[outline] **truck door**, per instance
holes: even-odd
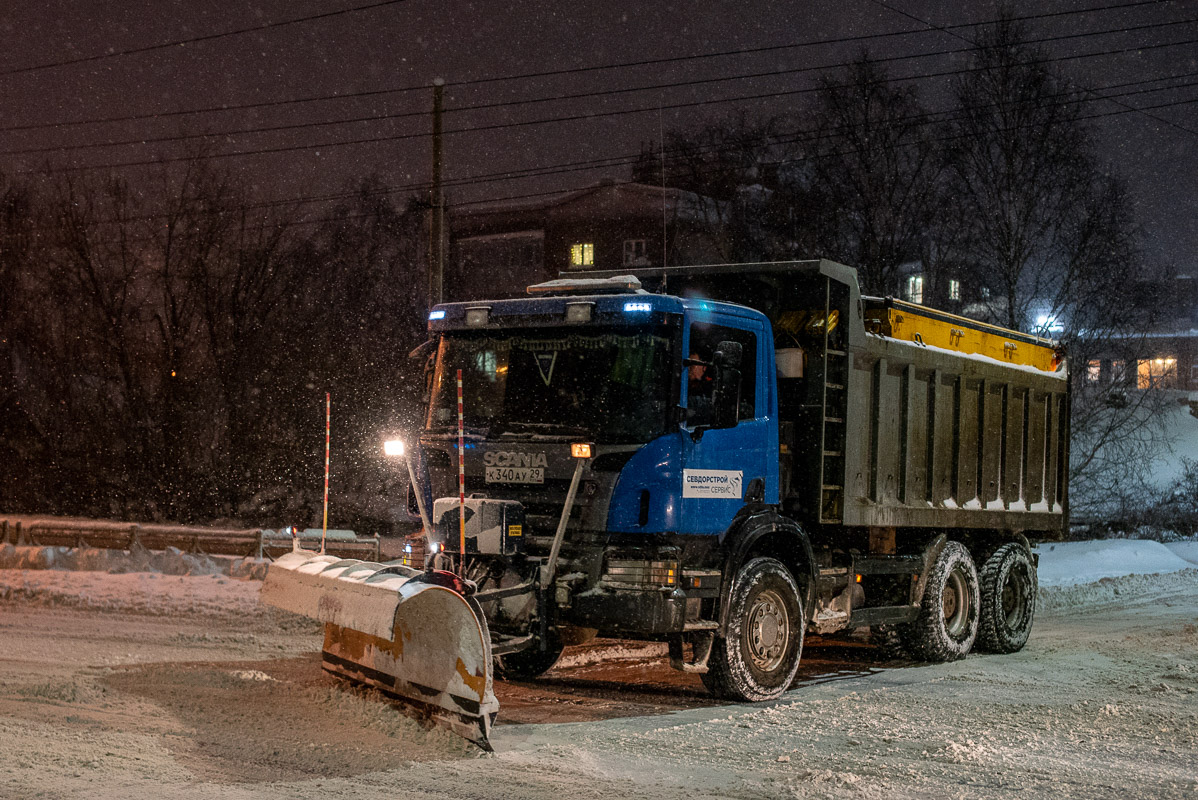
[[[714,371],[712,367],[691,366],[683,371],[682,398],[686,409],[682,429],[682,457],[681,530],[687,533],[720,534],[727,529],[737,511],[743,506],[745,493],[751,481],[758,478],[764,482],[766,502],[777,502],[777,456],[776,430],[768,416],[771,396],[762,348],[767,341],[762,321],[712,313],[694,319],[686,327],[683,346],[689,359],[710,362],[720,341],[733,341],[742,344],[741,379],[737,426],[724,429],[705,428],[714,421],[713,410]]]

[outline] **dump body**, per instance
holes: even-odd
[[[860,422],[847,430],[844,509],[825,509],[825,520],[865,526],[988,528],[1049,532],[1061,530],[1067,498],[1064,478],[1069,385],[1064,375],[1000,362],[985,356],[964,354],[865,333],[862,347],[855,353],[849,375],[847,417]]]

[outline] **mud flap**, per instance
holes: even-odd
[[[490,730],[499,706],[493,691],[493,665],[490,640],[485,619],[477,603],[450,588],[423,580],[424,573],[406,568],[338,558],[299,550],[280,557],[270,566],[260,595],[264,603],[326,622],[322,660],[327,672],[376,688],[489,751]]]

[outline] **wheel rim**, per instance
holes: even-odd
[[[754,600],[747,619],[747,641],[750,659],[755,667],[762,672],[770,672],[777,669],[783,663],[789,644],[790,634],[789,615],[785,604],[780,594],[773,590],[764,590]]]
[[[1030,582],[1026,571],[1020,564],[1010,571],[1002,588],[1001,597],[1001,608],[1004,619],[1008,628],[1016,628],[1021,624],[1026,613]]]
[[[948,576],[943,594],[943,612],[946,628],[949,634],[955,638],[960,638],[968,631],[971,608],[971,598],[965,576],[962,570],[958,568],[953,570]]]

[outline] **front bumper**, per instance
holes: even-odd
[[[565,615],[570,623],[582,627],[598,629],[600,635],[632,637],[649,637],[682,632],[686,617],[687,594],[679,588],[643,589],[625,589],[600,584],[588,590],[573,596],[569,612]]]

